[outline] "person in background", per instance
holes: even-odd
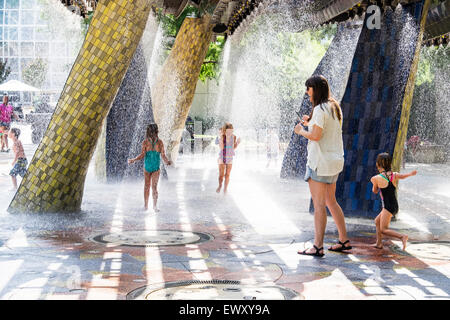
[[[218,137],[219,149],[220,150],[219,155],[218,161],[219,167],[219,185],[215,192],[220,193],[222,186],[224,178],[225,178],[224,194],[226,194],[228,186],[230,179],[230,175],[232,167],[233,158],[235,154],[235,150],[240,142],[240,138],[237,139],[233,132],[233,128],[232,123],[225,123],[220,132]]]
[[[26,172],[27,166],[27,161],[23,147],[23,146],[19,138],[21,131],[17,128],[12,128],[9,132],[9,137],[13,142],[13,150],[15,157],[12,163],[13,168],[10,172],[12,179],[13,186],[13,190],[17,190],[17,175],[19,175],[23,178]]]
[[[11,104],[9,104],[9,99],[8,95],[5,94],[3,97],[3,102],[0,106],[0,128],[3,134],[2,133],[1,142],[1,152],[9,152],[8,143],[8,132],[10,128],[11,122],[11,118],[13,117],[17,120],[19,120],[19,117],[14,113],[13,108]]]

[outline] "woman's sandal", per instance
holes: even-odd
[[[346,246],[344,245],[350,241],[348,240],[344,242],[339,241],[339,243],[341,246],[341,247],[334,249],[332,247],[328,248],[329,251],[340,252],[345,251],[343,250],[348,250],[352,249],[352,246]]]
[[[313,246],[316,251],[315,253],[309,253],[305,252],[309,249],[307,249],[301,252],[298,252],[298,254],[305,255],[314,256],[323,257],[324,255],[324,253],[321,253],[318,251],[323,250],[323,247],[319,248],[317,246],[313,245]]]

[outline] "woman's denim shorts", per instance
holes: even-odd
[[[314,181],[323,183],[332,184],[337,182],[339,174],[337,174],[333,176],[318,176],[316,171],[313,171],[308,165],[306,168],[306,172],[304,178],[305,181],[307,182],[310,178]]]

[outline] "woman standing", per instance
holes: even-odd
[[[306,172],[304,180],[308,182],[310,191],[314,206],[315,235],[313,248],[298,252],[299,254],[323,257],[323,243],[327,219],[326,206],[331,213],[339,233],[339,243],[329,248],[330,251],[340,251],[352,249],[347,236],[343,211],[337,202],[335,196],[336,184],[339,174],[343,169],[344,161],[344,156],[342,134],[342,112],[338,102],[331,97],[328,82],[323,76],[315,75],[308,79],[305,83],[313,108],[309,116],[303,116],[302,122],[295,127],[294,132],[308,139],[307,151],[308,151]],[[302,125],[308,126],[307,132]]]
[[[9,99],[8,95],[5,94],[3,97],[3,102],[0,106],[0,129],[2,130],[3,134],[1,137],[1,152],[9,152],[8,143],[8,132],[10,128],[11,120],[12,115],[16,120],[19,120],[18,116],[14,113],[13,108],[9,103]],[[6,149],[3,148],[6,147]]]

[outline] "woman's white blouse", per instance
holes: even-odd
[[[317,170],[317,175],[322,176],[333,176],[339,173],[343,170],[344,162],[344,155],[342,133],[342,122],[338,119],[336,115],[332,116],[332,109],[329,103],[325,103],[314,107],[313,116],[309,122],[308,129],[311,133],[314,125],[315,125],[323,129],[321,139],[317,141],[308,140],[307,151],[308,151],[307,162],[307,166],[314,170]]]

